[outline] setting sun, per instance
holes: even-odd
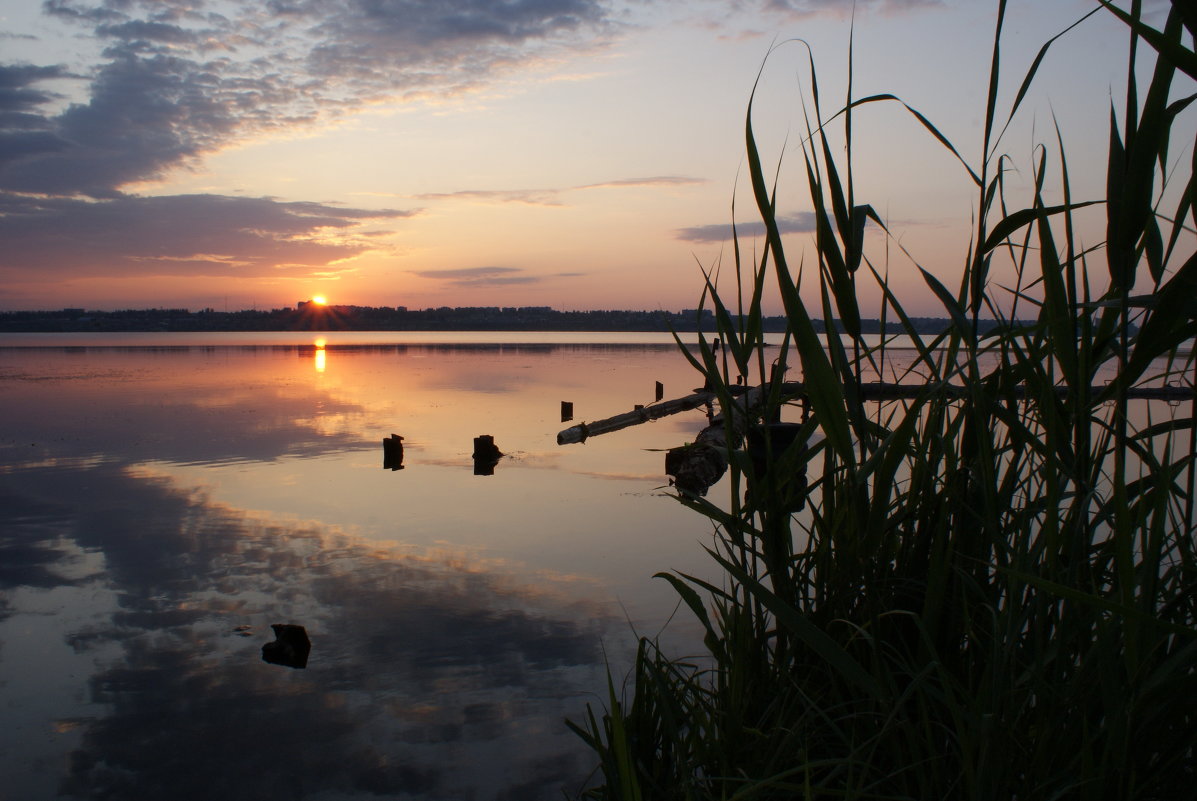
[[[318,305],[327,305],[328,302],[326,297],[322,295],[316,295],[311,298],[311,302]]]

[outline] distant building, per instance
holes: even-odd
[[[301,311],[312,301],[306,301],[302,300],[298,302],[296,308]]]

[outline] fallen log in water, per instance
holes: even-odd
[[[718,396],[713,392],[700,390],[690,395],[656,404],[636,408],[631,411],[589,423],[582,423],[559,432],[556,439],[559,445],[582,443],[589,437],[609,433],[674,414],[698,408],[714,402]],[[918,398],[927,392],[927,385],[884,382],[870,382],[859,385],[859,395],[863,400],[878,401]],[[1125,395],[1130,399],[1162,400],[1174,402],[1197,399],[1197,388],[1185,385],[1168,385],[1153,387],[1131,387]],[[936,388],[939,393],[948,397],[966,398],[968,390],[961,385],[943,384]],[[793,399],[806,393],[804,382],[786,382],[782,384],[782,395]],[[1002,393],[1002,397],[1021,400],[1026,396],[1025,386],[1018,385]],[[1107,389],[1103,387],[1091,387],[1091,394],[1096,397]],[[1068,387],[1060,386],[1054,389],[1059,396],[1068,393]],[[734,391],[746,392],[743,387],[728,387]],[[746,390],[750,393],[761,390],[760,386]]]
[[[647,406],[643,406],[619,415],[590,423],[582,423],[561,431],[557,436],[558,445],[582,443],[589,437],[607,433],[681,412],[701,407],[713,401],[717,395],[707,391],[699,391],[687,396]]]
[[[753,416],[753,411],[764,399],[766,387],[758,386],[740,394],[723,413],[711,417],[708,426],[698,433],[693,443],[669,450],[666,454],[665,465],[666,473],[673,477],[675,486],[681,491],[702,496],[726,471],[731,451],[739,448]]]
[[[674,486],[680,491],[693,495],[704,495],[726,472],[728,465],[728,454],[736,445],[728,446],[725,427],[721,422],[707,427],[700,432],[693,443],[668,450],[665,456],[665,473],[672,477]]]

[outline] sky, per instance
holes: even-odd
[[[811,216],[802,166],[803,97],[809,106],[812,57],[825,110],[842,105],[852,43],[854,94],[891,92],[929,118],[977,166],[997,2],[984,0],[136,0],[0,0],[0,309],[279,308],[322,294],[330,303],[375,306],[551,306],[558,309],[685,309],[699,304],[705,270],[721,268],[724,288],[732,270],[731,222],[749,259],[763,239],[748,189],[744,142],[745,113],[759,72],[752,122],[769,175],[776,173],[790,261],[809,257]],[[871,230],[870,251],[916,314],[937,314],[914,263],[953,285],[964,259],[977,198],[965,171],[898,103],[873,104],[856,116],[853,151],[857,196],[886,218],[893,239]],[[1103,11],[1052,46],[1034,90],[1000,145],[1012,160],[1011,187],[1026,182],[1036,146],[1063,131],[1076,195],[1099,196],[1110,107],[1124,80],[1127,32]],[[1006,24],[1003,103],[1008,104],[1041,44],[1095,7],[1093,0],[1012,0]]]

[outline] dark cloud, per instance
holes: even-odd
[[[105,7],[109,5],[120,5],[122,4],[104,3],[95,5],[74,0],[43,0],[43,11],[48,15],[68,20],[95,23],[103,23],[124,18],[123,14]]]
[[[503,286],[507,285],[535,283],[544,280],[539,276],[520,275],[524,270],[509,267],[487,266],[485,267],[413,271],[415,275],[424,278],[444,281],[456,286],[469,287]]]
[[[9,216],[0,219],[5,252],[0,271],[34,268],[56,275],[217,274],[253,266],[324,265],[366,250],[363,239],[324,244],[311,237],[322,226],[346,230],[367,218],[398,218],[409,212],[365,212],[211,196],[131,198],[122,189],[198,164],[209,154],[248,137],[334,117],[380,99],[474,87],[496,75],[614,29],[603,0],[275,0],[237,0],[210,6],[182,0],[45,0],[42,12],[104,48],[86,76],[69,75],[62,66],[0,64],[0,192]],[[62,108],[63,97],[44,88],[47,81],[73,77],[87,80],[81,99]],[[506,193],[506,202],[554,203],[553,194]],[[491,276],[491,283],[524,283],[531,278]]]
[[[0,142],[0,188],[27,193],[110,197],[128,183],[156,179],[246,135],[338,114],[371,100],[413,92],[444,91],[474,85],[495,73],[536,58],[542,50],[575,42],[579,33],[608,27],[603,6],[596,0],[446,0],[434,3],[411,0],[301,0],[263,4],[242,0],[221,7],[228,15],[192,11],[194,4],[115,0],[101,3],[49,0],[45,13],[78,25],[107,46],[92,76],[88,100],[22,127],[40,129],[48,139],[40,148],[26,141]],[[53,67],[11,68],[9,92],[0,74],[0,111],[33,111],[51,98],[31,85],[54,76]]]
[[[481,42],[522,44],[532,39],[543,39],[575,31],[584,26],[600,24],[606,15],[603,5],[595,0],[441,0],[431,3],[421,0],[300,0],[287,4],[289,13],[326,20],[330,23],[325,48],[334,49],[339,45],[383,41],[419,49],[440,48],[446,43]]]
[[[197,39],[197,34],[179,26],[166,23],[140,20],[131,20],[122,23],[101,25],[96,28],[96,35],[134,41],[149,41],[175,44],[194,43]]]
[[[69,144],[52,132],[44,117],[35,112],[42,106],[56,99],[56,94],[36,87],[42,82],[67,76],[64,69],[57,67],[44,67],[27,65],[0,65],[0,174],[4,172],[5,165],[27,158],[63,151]]]
[[[195,62],[167,54],[134,52],[132,47],[109,50],[110,60],[100,69],[91,85],[91,98],[87,104],[73,104],[56,117],[43,119],[42,130],[54,138],[55,148],[37,153],[18,155],[0,149],[0,190],[66,196],[81,194],[96,197],[113,197],[123,184],[161,177],[167,169],[191,162],[221,145],[246,125],[229,87],[221,87],[219,77]]]
[[[375,247],[367,236],[351,236],[364,221],[409,217],[418,212],[397,210],[364,210],[307,202],[282,202],[266,198],[248,198],[208,195],[149,197],[124,196],[97,201],[57,198],[36,199],[0,194],[0,238],[5,244],[5,254],[0,263],[0,275],[43,270],[57,278],[91,275],[254,275],[283,266],[298,268],[321,267]],[[317,236],[326,228],[342,232],[335,243],[321,240]]]
[[[66,73],[64,69],[56,66],[10,65],[0,64],[0,111],[7,113],[17,111],[30,111],[49,101],[56,96],[51,93],[32,88],[38,82],[51,79],[65,77]]]
[[[679,229],[675,234],[678,239],[689,241],[707,243],[729,241],[733,239],[733,233],[743,239],[764,237],[766,233],[764,224],[759,221],[735,225],[734,233],[732,224],[710,224]],[[802,212],[794,216],[778,218],[778,227],[781,233],[807,233],[815,230],[815,218],[813,212]]]

